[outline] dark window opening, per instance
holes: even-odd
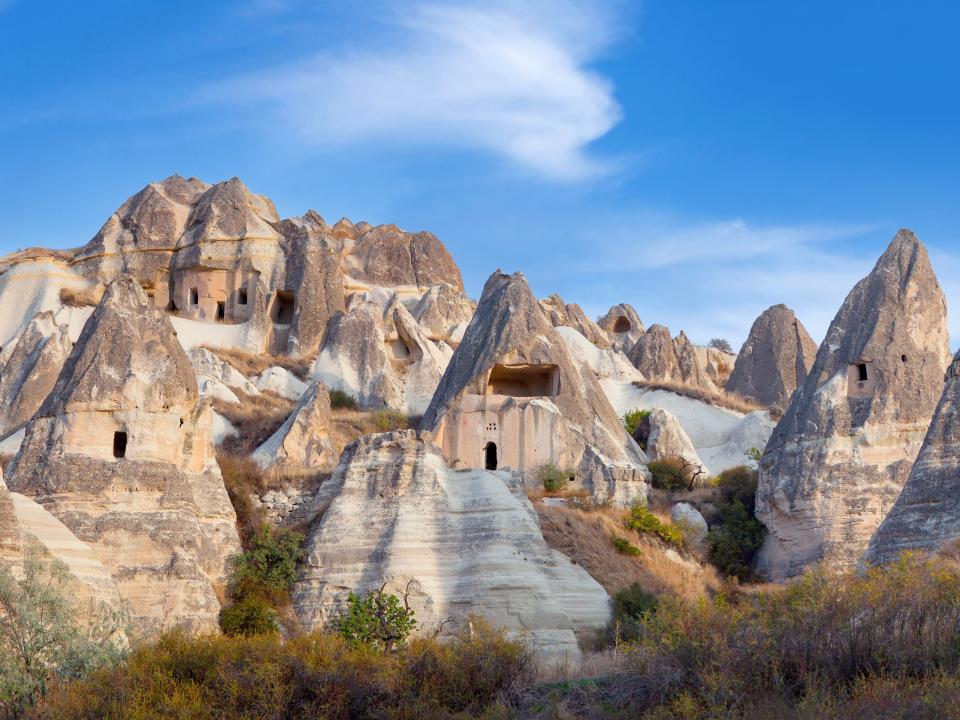
[[[276,291],[271,315],[274,322],[280,324],[291,324],[293,320],[295,305],[295,295],[293,291],[284,291]]]
[[[238,290],[237,303],[240,305],[247,305],[248,301],[247,288],[241,288]]]
[[[178,309],[176,304],[173,298],[171,298],[168,303],[166,309],[169,312],[176,312]]]
[[[906,354],[902,354],[904,355],[901,355],[901,361],[904,363],[906,363],[908,358]]]
[[[127,433],[125,432],[118,431],[114,433],[113,446],[113,456],[119,459],[124,458],[127,444]]]
[[[868,380],[867,364],[863,363],[857,364],[858,378],[859,382],[864,382]]]
[[[504,365],[496,364],[491,370],[488,378],[487,389],[487,394],[502,395],[517,397],[555,396],[559,388],[558,369],[557,365]]]
[[[485,469],[491,471],[497,469],[498,460],[497,455],[497,448],[495,443],[489,442],[484,449],[485,461]]]
[[[215,316],[215,320],[218,322],[222,322],[225,318],[225,302],[221,301],[218,301],[217,304]]]
[[[199,301],[199,296],[197,288],[190,288],[190,305],[197,305]]]
[[[622,316],[617,318],[614,324],[613,331],[618,334],[625,333],[630,331],[632,326],[629,320],[625,317]]]

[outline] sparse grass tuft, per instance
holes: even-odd
[[[59,298],[62,304],[68,307],[82,308],[83,307],[95,307],[99,302],[103,293],[103,288],[78,288],[62,287],[59,292]]]
[[[696,386],[678,383],[639,381],[634,381],[632,385],[645,390],[663,390],[694,399],[704,403],[746,414],[759,410],[769,411],[769,409],[749,399],[734,393],[720,392],[715,393],[706,391]]]
[[[313,362],[311,357],[294,357],[286,355],[274,355],[267,353],[256,353],[235,349],[228,349],[204,345],[203,348],[208,350],[246,376],[258,375],[268,368],[275,366],[281,367],[292,373],[303,381],[307,381]]]

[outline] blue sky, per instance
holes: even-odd
[[[304,0],[237,0],[221,3],[0,0],[0,252],[32,245],[67,247],[84,243],[121,202],[148,182],[177,173],[213,182],[235,176],[273,199],[282,215],[300,214],[312,206],[332,222],[341,216],[434,231],[453,253],[475,298],[492,269],[523,270],[540,296],[557,291],[595,316],[617,301],[632,302],[647,323],[660,322],[703,343],[717,334],[741,343],[754,316],[772,303],[787,302],[819,340],[851,284],[866,273],[899,227],[912,227],[927,245],[952,307],[960,301],[960,43],[955,42],[960,10],[954,3],[594,1],[308,2]],[[960,312],[950,327],[960,337]]]

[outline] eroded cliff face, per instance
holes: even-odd
[[[769,308],[762,313],[753,324],[749,334],[736,359],[733,371],[726,384],[727,391],[736,393],[768,407],[786,408],[796,388],[802,385],[815,359],[817,351],[816,345],[792,310],[785,305],[780,304]]]
[[[225,581],[226,559],[240,548],[235,517],[212,450],[212,415],[208,401],[200,399],[191,363],[177,341],[168,317],[150,302],[134,278],[122,275],[110,285],[77,341],[47,400],[27,426],[24,442],[9,468],[10,489],[32,498],[90,548],[109,573],[123,600],[129,603],[136,631],[149,634],[180,625],[198,629],[214,627],[220,607],[216,591]]]
[[[659,324],[653,324],[641,335],[627,354],[629,359],[648,381],[691,386],[716,393],[717,388],[706,369],[701,363],[697,350],[682,330],[676,338],[671,337],[669,329]]]
[[[576,634],[593,632],[608,623],[610,610],[606,593],[583,569],[558,552],[548,549],[520,478],[509,471],[450,470],[428,434],[400,431],[364,437],[347,448],[328,486],[321,486],[317,503],[331,503],[308,539],[308,560],[293,595],[295,611],[306,628],[322,628],[345,607],[348,592],[364,593],[387,584],[391,592],[409,591],[420,631],[429,635],[440,629],[446,634],[464,629],[470,615],[478,615],[494,625],[526,632],[540,656],[565,655],[573,661],[579,656]]]
[[[852,289],[831,325],[810,372],[771,436],[760,469],[756,514],[770,530],[758,560],[758,570],[773,580],[795,575],[821,558],[841,567],[850,565],[863,553],[870,538],[900,494],[920,447],[943,387],[944,371],[950,359],[944,296],[929,261],[926,250],[913,233],[901,229],[870,274]]]
[[[960,537],[960,413],[960,354],[958,352],[948,370],[944,390],[926,435],[923,445],[906,483],[896,502],[872,537],[864,559],[873,565],[894,561],[904,551],[932,552]]]

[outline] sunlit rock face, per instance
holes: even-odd
[[[713,392],[717,389],[707,371],[700,362],[697,350],[682,330],[675,338],[671,337],[669,329],[659,324],[654,324],[641,335],[628,353],[628,357],[634,365],[648,381],[684,385]]]
[[[726,390],[743,396],[768,407],[786,408],[794,391],[803,383],[816,357],[817,347],[809,334],[790,308],[781,304],[770,307],[761,314],[753,324],[747,339],[739,352],[732,372],[726,384]]]
[[[551,464],[571,472],[575,484],[599,499],[627,502],[645,497],[646,457],[628,434],[589,366],[574,362],[564,341],[533,296],[522,273],[510,276],[497,271],[488,279],[474,315],[443,376],[420,427],[434,433],[448,463],[457,468],[514,468],[531,480],[540,465]]]
[[[869,275],[851,290],[830,327],[812,368],[771,437],[760,466],[756,513],[770,531],[758,559],[758,570],[773,580],[797,574],[821,558],[838,567],[847,567],[862,555],[870,538],[897,499],[913,465],[943,389],[944,372],[950,360],[945,299],[924,247],[912,232],[901,229]]]
[[[606,314],[600,318],[597,324],[602,330],[606,332],[614,348],[626,353],[633,347],[639,338],[644,332],[644,326],[639,315],[631,305],[625,303],[621,303],[610,308]]]
[[[893,561],[904,551],[931,552],[960,537],[960,353],[957,353],[947,373],[945,387],[922,447],[908,479],[896,502],[871,539],[865,558],[868,563],[879,564]]]
[[[236,518],[215,459],[211,437],[213,417],[208,401],[200,398],[191,363],[175,337],[169,318],[149,301],[135,278],[122,275],[111,284],[84,328],[48,398],[27,426],[24,442],[9,468],[9,489],[32,498],[90,548],[110,574],[124,600],[129,604],[135,630],[149,634],[180,625],[195,629],[214,627],[220,607],[216,590],[225,583],[226,559],[241,548],[235,526]]]
[[[471,615],[478,615],[494,625],[527,633],[535,649],[545,656],[566,655],[570,660],[579,657],[576,635],[593,632],[609,622],[609,600],[604,590],[581,568],[546,545],[521,479],[509,471],[451,470],[427,434],[419,436],[413,430],[365,436],[346,449],[328,487],[321,486],[318,503],[331,503],[307,539],[308,558],[292,597],[298,617],[306,628],[321,628],[344,609],[349,592],[364,593],[387,585],[390,592],[400,593],[408,589],[420,632],[430,635],[442,628],[443,634],[464,630]]]

